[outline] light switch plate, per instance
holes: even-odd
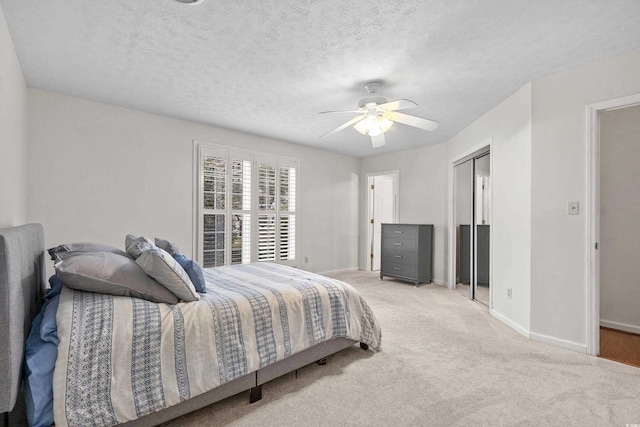
[[[571,215],[578,215],[579,213],[579,202],[577,201],[573,201],[575,202],[568,202],[568,214]]]

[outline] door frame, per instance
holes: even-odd
[[[494,150],[492,136],[454,158],[449,162],[448,203],[449,208],[448,211],[448,257],[449,261],[448,282],[447,287],[454,290],[456,286],[456,230],[455,181],[455,167],[467,160],[471,160],[484,151],[490,152],[490,166],[491,174],[493,174]],[[494,238],[493,239],[494,228],[490,227],[490,254],[494,252],[493,250]],[[490,284],[493,283],[493,256],[490,255],[490,272],[489,275]],[[488,309],[492,311],[492,299],[493,287],[490,285],[489,300],[489,305]],[[493,185],[494,181],[492,178],[489,183],[490,187],[490,194],[493,196]],[[490,202],[491,206],[491,211],[493,214],[493,197]],[[475,258],[475,246],[473,255]]]
[[[365,271],[372,271],[371,260],[371,252],[374,238],[370,221],[372,217],[372,212],[371,212],[373,201],[371,187],[374,177],[379,176],[391,176],[393,179],[394,205],[394,210],[393,214],[395,223],[399,222],[399,187],[400,173],[399,169],[367,173],[366,189],[367,195],[367,205],[365,221],[367,233],[366,248],[366,254]]]
[[[586,301],[587,347],[587,355],[599,356],[600,337],[599,335],[600,325],[600,258],[597,246],[600,238],[600,126],[599,122],[600,112],[640,105],[640,94],[627,96],[599,102],[587,105],[587,207],[587,220],[586,269],[587,297]]]

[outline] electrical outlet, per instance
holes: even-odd
[[[304,259],[305,264],[308,263],[308,257],[305,256]]]
[[[507,291],[507,295],[508,299],[512,299],[512,288],[508,288]]]

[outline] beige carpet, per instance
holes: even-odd
[[[264,385],[262,401],[249,405],[246,392],[169,422],[167,426],[426,426],[620,426],[640,422],[640,369],[560,349],[528,340],[490,316],[484,307],[465,298],[457,292],[435,285],[417,287],[385,278],[381,283],[375,273],[349,272],[335,276],[356,287],[365,296],[382,325],[383,349],[380,353],[366,352],[354,346],[333,356],[325,366],[313,364],[300,370],[297,379],[293,373]]]

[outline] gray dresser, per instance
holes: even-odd
[[[415,284],[433,282],[433,225],[419,224],[382,224],[382,238],[380,279],[386,276],[412,282]]]

